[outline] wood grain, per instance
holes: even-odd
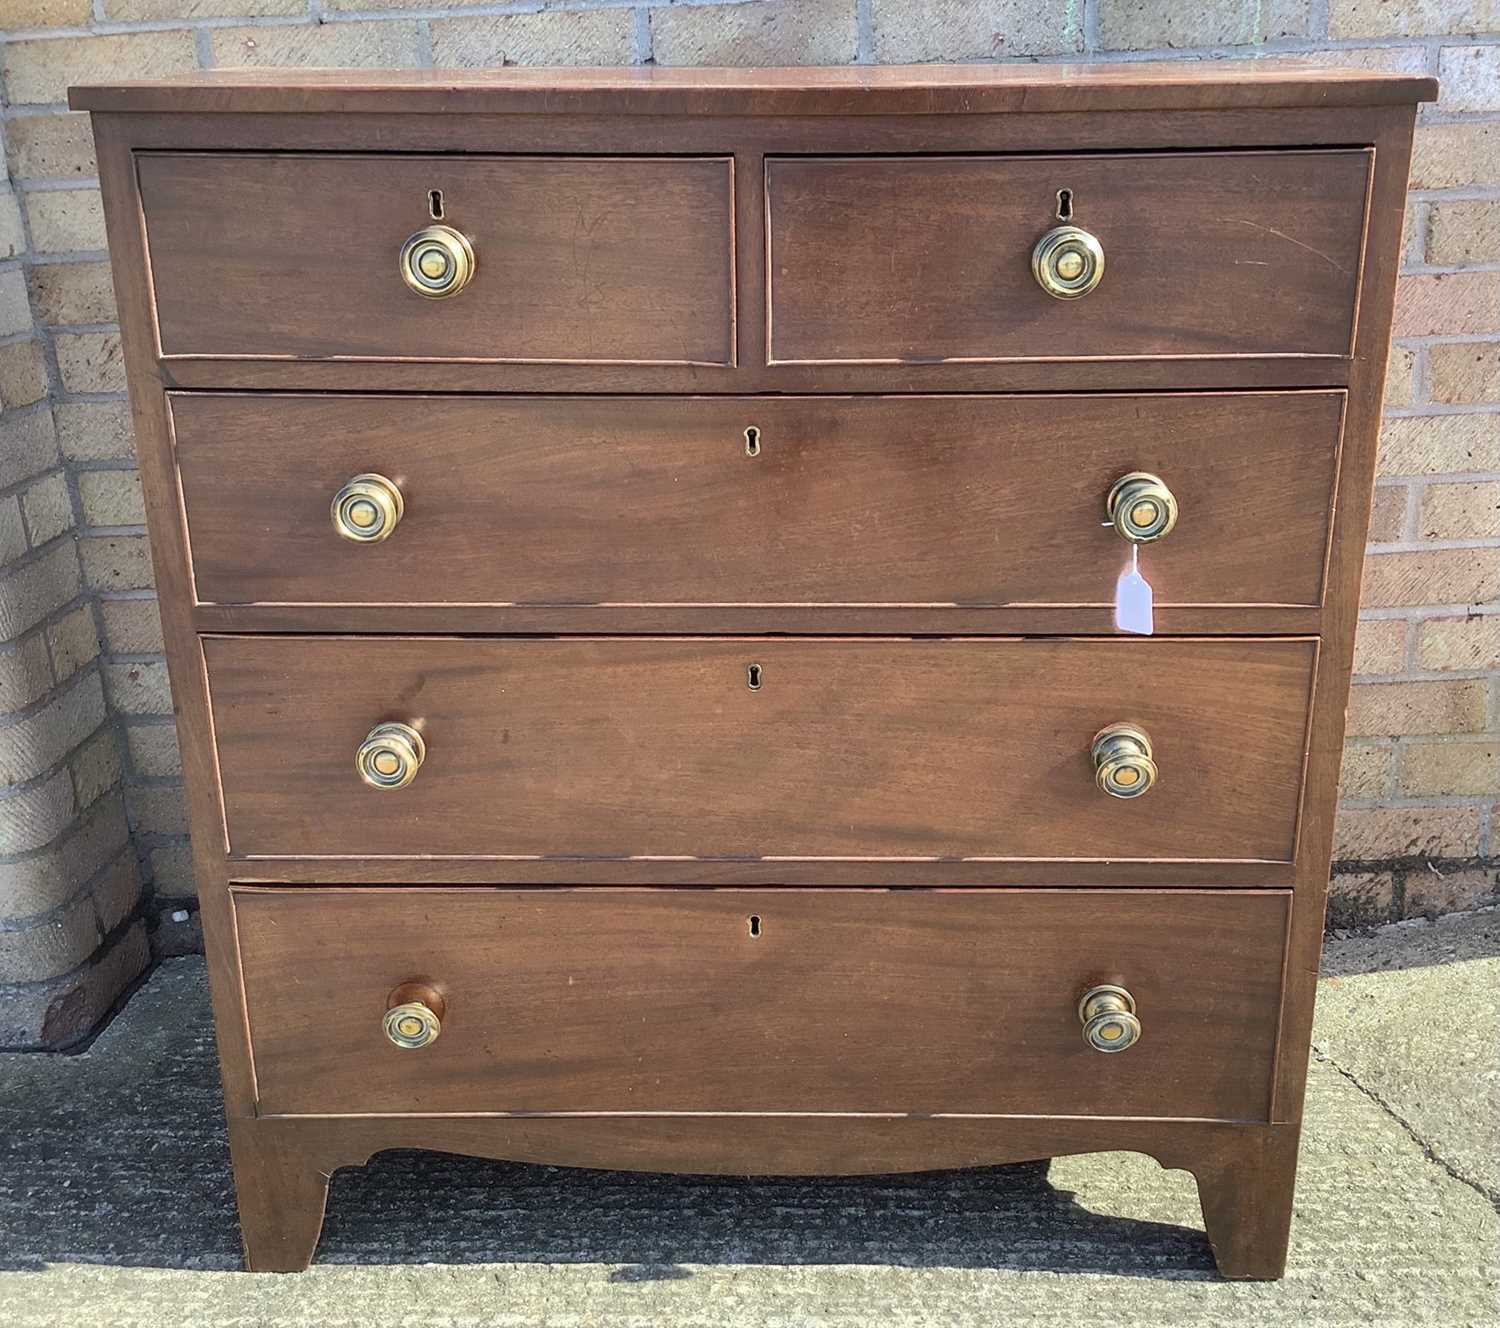
[[[860,1112],[1096,1115],[1266,1120],[1290,893],[967,891],[346,891],[241,889],[234,894],[261,1112]],[[1082,1040],[1076,1002],[1096,982],[1121,983],[1135,996],[1143,1031],[1138,1045],[1113,1056],[1091,1050]],[[432,982],[447,1003],[440,1038],[416,1053],[389,1046],[380,1027],[389,992],[412,979]]]
[[[151,315],[150,281],[128,121],[106,116],[93,121],[93,130],[130,399],[133,437],[138,460],[176,726],[182,755],[183,789],[190,822],[193,877],[198,895],[226,1115],[232,1119],[254,1114],[253,1074],[227,885],[223,814],[202,655],[191,614],[192,596],[186,530],[177,518],[179,499],[171,448],[168,406],[158,375]]]
[[[300,1271],[309,1265],[317,1243],[330,1176],[337,1168],[362,1165],[383,1149],[423,1149],[553,1165],[701,1174],[854,1175],[983,1166],[1102,1151],[1136,1151],[1195,1174],[1202,1199],[1208,1239],[1223,1277],[1274,1280],[1284,1271],[1299,1131],[1296,1126],[1256,1126],[1214,1122],[1006,1117],[835,1116],[788,1118],[772,1116],[440,1117],[243,1117],[230,1122],[247,1262],[251,1271]],[[426,1196],[412,1191],[407,1214],[391,1213],[393,1221],[424,1221]]]
[[[1341,152],[1215,153],[1111,157],[771,159],[766,165],[769,358],[775,362],[1079,359],[1148,356],[1285,354],[1346,356],[1350,351],[1371,155],[1365,150]],[[1073,191],[1073,223],[1097,235],[1105,254],[1104,278],[1090,295],[1057,301],[1040,288],[1030,271],[1031,248],[1057,222],[1058,190]]]
[[[317,361],[172,358],[152,377],[182,388],[281,390],[612,392],[1055,391],[1055,371],[1051,362],[951,362],[902,365],[765,365],[760,182],[765,154],[1034,152],[1038,143],[1064,143],[1080,151],[1331,145],[1341,147],[1370,138],[1371,112],[1341,106],[1260,110],[1153,110],[1144,108],[1106,116],[1075,112],[757,117],[658,115],[601,116],[529,114],[412,115],[387,112],[296,114],[131,115],[124,130],[140,150],[357,152],[376,142],[391,151],[419,155],[493,153],[496,142],[533,154],[735,154],[739,281],[739,362],[734,368],[701,366],[370,361]],[[1069,390],[1337,387],[1347,382],[1347,360],[1293,357],[1150,361],[1070,361]]]
[[[1055,361],[932,361],[903,363],[758,363],[752,357],[763,352],[766,328],[751,321],[751,298],[742,284],[737,294],[740,362],[733,366],[702,365],[371,360],[311,360],[174,357],[161,363],[160,378],[169,388],[198,391],[238,390],[284,392],[606,394],[694,395],[821,394],[1104,392],[1336,389],[1348,384],[1349,361],[1330,357],[1228,357],[1068,361],[1063,379]]]
[[[1306,640],[847,641],[843,640],[445,640],[433,638],[208,638],[204,642],[232,852],[238,855],[542,855],[552,857],[1043,857],[1291,860],[1294,847],[1316,644]],[[1088,747],[1101,727],[1120,720],[1141,724],[1154,740],[1161,785],[1138,800],[1113,799],[1095,789]],[[353,772],[354,751],[372,725],[388,719],[420,725],[427,744],[427,761],[409,788],[369,790]],[[764,670],[759,691],[747,685],[752,662]]]
[[[1071,110],[1025,113],[919,114],[859,113],[860,99],[838,114],[756,117],[704,114],[556,115],[544,111],[427,115],[388,110],[305,112],[286,111],[134,114],[122,122],[135,152],[369,152],[374,143],[382,153],[495,155],[499,143],[508,154],[718,156],[731,154],[760,168],[762,156],[974,153],[1057,152],[1059,142],[1070,152],[1346,147],[1374,142],[1381,112],[1355,106],[1300,106],[1253,109],[1140,109],[1106,116]]]
[[[711,614],[696,606],[660,605],[281,604],[261,602],[249,605],[196,604],[191,615],[200,632],[210,634],[319,632],[480,635],[642,635],[718,633],[736,635],[956,636],[961,635],[1116,635],[1112,604],[988,608],[872,605],[802,607],[714,605]],[[1166,606],[1158,606],[1155,616],[1156,635],[1301,635],[1320,632],[1323,616],[1320,608],[1293,606]]]
[[[419,70],[244,69],[211,71],[169,78],[81,85],[68,90],[72,109],[133,112],[321,114],[359,112],[448,115],[478,112],[619,115],[960,115],[1014,113],[1362,106],[1436,100],[1437,81],[1427,76],[1327,67],[1287,60],[1184,62],[739,69],[698,68]]]
[[[1360,296],[1360,314],[1346,427],[1346,443],[1329,565],[1328,606],[1308,750],[1309,796],[1295,875],[1305,901],[1295,914],[1289,950],[1289,980],[1284,1012],[1277,1120],[1300,1121],[1315,1002],[1344,742],[1345,721],[1382,410],[1395,290],[1401,259],[1401,239],[1414,119],[1402,110],[1370,117],[1377,164],[1372,183],[1371,222]]]
[[[988,608],[1084,605],[1108,609],[1129,546],[1103,521],[1109,485],[1136,469],[1161,474],[1178,498],[1182,513],[1172,534],[1143,552],[1158,606],[1319,606],[1344,400],[1341,393],[1054,397],[525,399],[172,395],[173,426],[198,600],[219,604],[327,605],[322,625],[339,628],[342,606],[407,604],[698,608],[701,627],[720,630],[738,607],[766,606],[770,626],[789,610],[850,608],[858,618],[877,608]],[[327,516],[330,497],[348,477],[373,470],[399,481],[406,513],[392,538],[371,546],[340,539]],[[753,429],[758,456],[747,456],[746,429]]]
[[[983,858],[798,859],[600,858],[372,857],[355,855],[331,857],[250,857],[230,859],[227,872],[231,883],[347,885],[668,886],[743,886],[781,889],[820,888],[992,887],[1001,876],[1007,886],[1102,888],[1220,887],[1227,888],[1286,888],[1296,873],[1286,862],[1063,858],[997,861]]]
[[[733,223],[730,161],[722,158],[600,158],[161,154],[137,156],[162,353],[266,356],[292,359],[369,358],[544,362],[648,362],[725,365],[733,362]],[[430,300],[407,290],[398,273],[397,258],[407,236],[432,223],[429,194],[442,191],[444,223],[466,234],[475,249],[476,275],[464,290],[448,299]]]

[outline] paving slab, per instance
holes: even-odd
[[[1370,937],[1335,938],[1326,947],[1313,1055],[1335,1067],[1408,1126],[1442,1164],[1500,1205],[1500,974],[1494,956],[1500,955],[1500,909],[1391,926]]]
[[[1491,911],[1331,942],[1320,1002],[1289,1272],[1281,1284],[1226,1284],[1214,1276],[1191,1178],[1133,1153],[1058,1159],[1050,1166],[879,1178],[783,1180],[646,1176],[525,1166],[417,1153],[391,1153],[335,1176],[316,1266],[304,1275],[242,1274],[202,960],[166,963],[84,1055],[0,1055],[0,1326],[139,1325],[163,1328],[505,1325],[777,1328],[930,1325],[1435,1325],[1491,1328],[1500,1321],[1500,1223],[1493,1192],[1500,916]]]

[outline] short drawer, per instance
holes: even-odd
[[[161,352],[166,356],[721,364],[733,362],[732,164],[725,158],[682,158],[143,153],[137,157]],[[462,234],[471,251],[472,277],[457,293],[439,299],[414,291],[399,266],[407,239],[434,225]]]
[[[1079,639],[1067,640],[515,639],[204,637],[203,645],[232,854],[267,855],[775,858],[1054,858],[1291,861],[1295,847],[1316,642],[1308,639]],[[1096,786],[1095,735],[1124,722],[1148,739],[1157,779],[1144,796],[1113,797]],[[387,776],[415,775],[401,788],[368,787],[355,767],[358,754],[384,754]],[[387,722],[417,731],[389,749]]]
[[[1147,548],[1146,565],[1160,606],[1320,606],[1344,402],[1340,392],[985,397],[528,399],[172,394],[173,432],[199,602],[221,604],[471,604],[699,608],[706,616],[733,606],[821,609],[1108,605],[1130,545],[1105,520],[1111,487],[1136,471],[1158,474],[1177,500],[1176,526]],[[329,504],[354,476],[377,474],[400,489],[402,508],[385,539],[341,538]]]
[[[1058,891],[322,889],[237,889],[234,907],[261,1113],[672,1112],[958,1113],[1267,1120],[1271,1092],[1290,895],[1284,892]],[[1122,1052],[1100,1053],[1084,1041],[1079,999],[1097,986],[1121,987],[1133,1004],[1139,1039]],[[438,1017],[435,1040],[417,1047],[392,1045],[383,1025],[387,1009],[419,997]]]
[[[1019,157],[779,158],[766,162],[770,356],[773,362],[897,362],[1350,354],[1372,152],[1352,150],[1158,153]],[[1084,229],[1102,246],[1103,270],[1097,287],[1080,298],[1055,298],[1042,289],[1032,271],[1033,249],[1045,234],[1064,223]]]

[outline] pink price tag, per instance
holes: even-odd
[[[1132,557],[1130,566],[1122,571],[1117,581],[1114,614],[1115,628],[1122,632],[1149,636],[1154,633],[1153,592],[1149,583],[1138,570],[1138,546],[1132,545]]]

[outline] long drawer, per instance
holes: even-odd
[[[237,356],[297,359],[396,359],[545,363],[732,363],[734,326],[732,164],[727,158],[250,153],[141,153],[137,158],[160,350],[166,356]],[[436,300],[410,290],[400,274],[406,240],[438,224],[465,238],[474,274],[457,293]]]
[[[1350,149],[1321,151],[769,159],[766,166],[769,357],[773,362],[929,362],[1270,355],[1350,355],[1372,151]],[[1031,258],[1038,240],[1065,221],[1095,238],[1103,263],[1097,286],[1081,297],[1054,299],[1033,276]]]
[[[1296,841],[1316,641],[1305,639],[800,640],[778,639],[515,639],[206,637],[203,642],[231,852],[238,855],[477,856],[760,858],[1042,858],[1291,861]],[[1098,788],[1094,736],[1117,723],[1135,726],[1147,738],[1158,777],[1143,797],[1112,797]],[[355,761],[378,724],[409,725],[425,751],[404,788],[367,787]]]
[[[333,604],[666,605],[697,608],[954,606],[966,608],[1108,604],[1129,546],[1105,519],[1110,487],[1132,472],[1156,473],[1178,502],[1176,526],[1146,550],[1146,566],[1161,606],[1320,605],[1340,444],[1342,392],[1005,397],[529,399],[172,394],[170,406],[198,600],[218,604]],[[339,536],[329,504],[354,475],[381,474],[400,489],[403,507],[387,538],[363,542]]]
[[[593,1112],[816,1112],[971,1113],[1267,1119],[1290,896],[1287,892],[1128,891],[332,890],[236,890],[234,911],[262,1113]],[[1134,1003],[1140,1039],[1123,1052],[1103,1055],[1086,1044],[1078,1010],[1081,995],[1100,984],[1122,987]],[[382,1026],[388,1006],[411,999],[413,987],[438,993],[437,1039],[417,1048],[392,1046]]]

